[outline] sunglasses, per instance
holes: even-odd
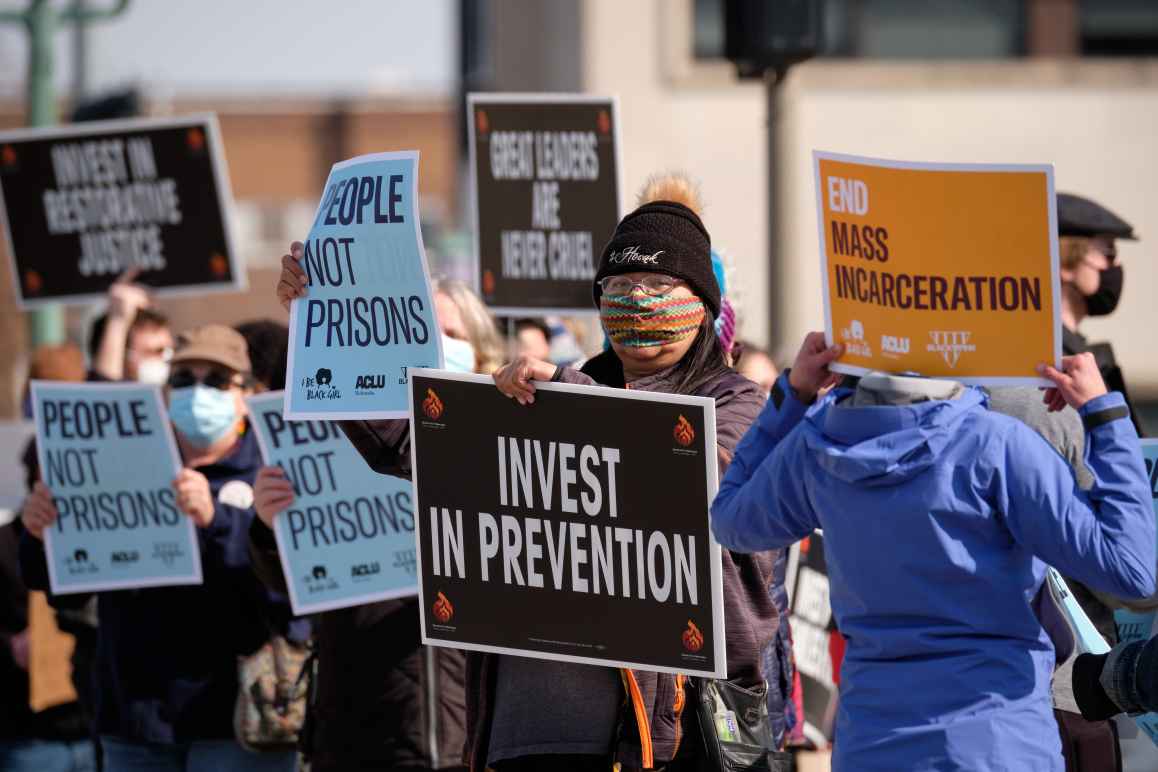
[[[243,386],[244,383],[240,376],[228,371],[213,369],[206,373],[203,378],[199,379],[192,370],[182,368],[173,371],[168,380],[168,387],[173,388],[186,388],[191,387],[199,383],[205,386],[221,390],[227,390],[235,386]]]

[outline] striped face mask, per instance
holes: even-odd
[[[602,326],[611,341],[622,346],[637,347],[650,347],[680,341],[696,334],[706,313],[704,305],[698,297],[650,296],[639,292],[624,296],[600,296],[600,315]]]

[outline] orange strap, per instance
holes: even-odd
[[[641,742],[642,754],[642,768],[651,769],[654,765],[654,759],[652,741],[649,720],[642,699],[642,695],[637,681],[633,671],[627,668],[621,668],[621,675],[633,705]]]

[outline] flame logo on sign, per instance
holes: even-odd
[[[224,277],[228,272],[228,262],[225,257],[218,253],[213,253],[209,260],[209,267],[212,274],[218,278]]]
[[[25,273],[25,288],[28,293],[33,294],[38,294],[43,287],[43,282],[42,278],[38,272],[34,270],[27,270]]]
[[[9,145],[5,145],[1,151],[0,149],[0,161],[6,166],[15,166],[17,159],[17,155],[14,149]]]
[[[704,642],[703,634],[693,621],[689,619],[687,628],[682,635],[683,646],[690,652],[697,652],[702,649]]]
[[[482,284],[484,293],[488,295],[493,294],[496,285],[496,281],[493,273],[490,269],[484,270]]]
[[[454,611],[453,607],[448,598],[440,591],[437,594],[436,599],[433,605],[433,613],[438,621],[445,624],[452,618]]]
[[[202,150],[205,144],[205,139],[204,134],[201,129],[195,127],[188,130],[186,136],[186,140],[188,148],[195,152]]]
[[[695,432],[690,422],[681,414],[673,432],[674,439],[682,446],[687,447],[691,445],[695,438]]]
[[[422,407],[426,416],[432,420],[438,420],[444,412],[444,404],[433,389],[427,388],[427,397],[423,400]]]
[[[605,110],[600,110],[600,111],[597,117],[597,127],[601,134],[606,134],[610,131],[611,123],[609,113]]]
[[[489,120],[485,111],[480,109],[476,113],[476,125],[478,133],[485,133],[489,131]]]

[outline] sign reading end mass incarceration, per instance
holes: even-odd
[[[234,248],[229,217],[231,195],[216,118],[210,115],[175,119],[96,122],[70,126],[0,132],[0,205],[19,302],[24,308],[52,302],[86,302],[103,295],[119,275],[132,268],[140,271],[137,281],[163,294],[244,289],[245,273]]]
[[[280,466],[295,489],[295,502],[274,519],[274,533],[294,613],[303,615],[417,594],[417,587],[413,507],[410,481],[373,472],[334,422],[325,421],[286,421],[282,416],[283,394],[270,391],[247,400],[265,464]]]
[[[285,418],[296,420],[374,418],[401,418],[407,416],[407,368],[441,366],[442,358],[440,330],[434,315],[431,287],[421,233],[417,195],[418,155],[416,151],[364,155],[333,165],[305,245],[302,266],[308,278],[308,295],[291,303],[289,349],[285,396]]]
[[[720,677],[726,677],[720,550],[710,536],[708,510],[717,482],[714,403],[709,399],[560,384],[537,384],[535,404],[524,407],[500,394],[489,377],[424,370],[411,373],[412,428],[423,641],[429,644],[539,658]]]
[[[475,214],[477,285],[484,300],[495,312],[516,314],[557,312],[592,313],[592,287],[600,252],[618,222],[619,206],[618,122],[615,99],[569,95],[469,94],[470,156]]]
[[[887,161],[814,152],[821,261],[828,341],[845,345],[845,353],[832,369],[857,376],[875,370],[995,385],[1044,385],[1034,372],[1038,362],[1060,366],[1061,348],[1057,233],[1053,174],[1051,166],[971,164],[931,164]]]
[[[66,384],[58,382],[32,381],[32,397],[41,480],[50,488],[58,514],[55,524],[43,532],[52,593],[61,594],[202,583],[199,542],[192,519],[179,510],[172,484],[182,467],[170,424],[157,387],[132,384]]]

